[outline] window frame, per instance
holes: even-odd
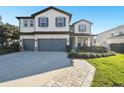
[[[23,27],[28,27],[28,20],[27,19],[23,19]]]
[[[32,19],[31,18],[29,23],[30,27],[34,27],[34,20]],[[31,24],[32,24],[32,25],[31,26]]]
[[[85,24],[82,24],[78,25],[78,32],[86,32],[86,25]],[[81,26],[84,26],[84,29],[82,30],[81,31]]]
[[[49,23],[48,18],[49,17],[39,17],[38,20],[38,27],[48,27],[48,21]],[[45,19],[44,21],[43,23],[43,19]],[[44,25],[43,26],[43,24],[44,24]]]
[[[58,27],[66,27],[66,17],[62,16],[58,16],[58,18],[57,16],[55,20],[57,21],[55,21],[56,23],[55,22],[57,28]]]

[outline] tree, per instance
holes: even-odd
[[[2,22],[2,18],[0,14],[0,22]]]
[[[2,16],[0,14],[0,25],[3,25],[2,20]]]
[[[6,39],[5,42],[6,47],[8,47],[13,44],[13,43],[18,42],[19,38],[19,28],[17,26],[9,24],[10,23],[6,23],[5,25],[4,23],[4,27],[5,31],[4,30],[5,38]]]
[[[2,18],[0,15],[0,47],[5,48],[12,48],[16,46],[16,44],[18,48],[19,46],[18,47],[19,43],[18,45],[19,38],[19,30],[18,26],[17,26],[7,23],[6,24],[2,23]]]
[[[3,47],[4,43],[4,39],[3,28],[4,28],[3,25],[2,21],[2,17],[0,15],[0,47]]]

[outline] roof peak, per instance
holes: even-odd
[[[84,19],[81,19],[77,21],[72,24],[73,25],[82,21],[89,22],[87,23],[93,24],[93,23],[89,21]]]
[[[63,13],[70,16],[71,18],[72,14],[71,13],[65,12],[65,11],[52,6],[50,6],[46,8],[33,14],[31,16],[33,17],[39,14],[47,11],[47,10],[54,9],[55,10]]]
[[[112,28],[104,31],[98,34],[102,34],[108,32],[109,32],[120,27],[124,27],[124,25],[119,25],[117,26]]]
[[[51,9],[53,9],[60,12],[65,14],[69,16],[71,21],[72,14],[64,11],[65,10],[62,10],[52,6],[50,6],[48,7],[43,9],[37,12],[32,14],[31,16],[25,17],[16,17],[17,19],[26,18],[33,18],[37,15],[41,13],[45,12]]]

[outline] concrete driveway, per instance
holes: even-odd
[[[67,56],[66,52],[17,52],[19,53],[14,53],[0,56],[0,82],[9,81],[9,80],[13,80],[25,77],[34,75],[50,71],[66,67],[72,66],[71,61]]]

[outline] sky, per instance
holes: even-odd
[[[72,14],[72,17],[71,24],[74,22],[79,21],[77,20],[83,19],[87,20],[93,23],[92,28],[92,30],[91,28],[93,34],[97,34],[110,29],[118,26],[119,25],[124,25],[124,7],[122,6],[56,6],[56,7]],[[14,17],[19,16],[29,16],[34,13],[39,11],[47,7],[48,6],[0,6],[0,14],[2,17],[2,21],[5,23],[10,23],[18,26],[19,25],[18,20]]]

